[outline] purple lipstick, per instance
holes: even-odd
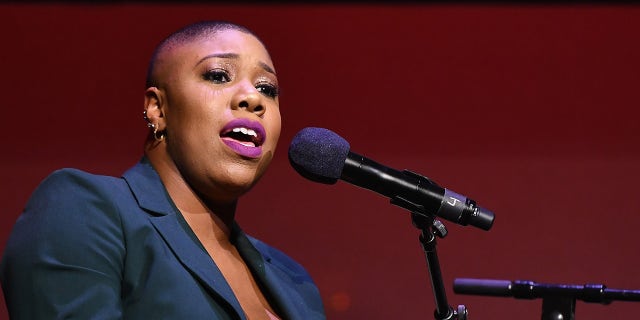
[[[220,136],[223,142],[235,152],[243,157],[252,158],[257,158],[261,156],[262,152],[262,145],[265,141],[266,135],[264,127],[259,122],[248,120],[250,119],[238,118],[227,123],[222,130]]]

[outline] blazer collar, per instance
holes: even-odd
[[[234,310],[240,319],[245,319],[244,313],[241,308],[239,303],[217,266],[203,248],[189,236],[177,218],[176,209],[158,175],[147,158],[143,157],[139,163],[124,173],[123,177],[128,184],[139,206],[151,214],[150,221],[183,265],[193,273],[212,293],[226,301],[226,307]],[[283,274],[271,264],[271,257],[266,253],[258,250],[247,235],[242,231],[238,225],[234,224],[231,235],[232,241],[249,267],[267,298],[280,317],[287,319],[304,319],[304,311],[297,309],[305,303],[301,298],[288,292],[296,285],[290,277]]]
[[[177,211],[158,175],[147,158],[143,157],[139,163],[124,173],[123,177],[129,186],[140,207],[150,213],[149,220],[178,259],[203,285],[217,300],[222,301],[222,305],[229,310],[234,310],[238,319],[245,319],[244,312],[221,272],[205,250],[196,242],[189,235],[178,220]]]
[[[174,207],[165,188],[161,181],[159,176],[147,158],[143,157],[138,164],[131,168],[123,174],[123,177],[128,184],[140,207],[155,214],[166,215],[171,215],[175,214]]]

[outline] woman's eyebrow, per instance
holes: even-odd
[[[196,66],[203,62],[204,61],[211,58],[218,58],[235,59],[239,58],[240,55],[236,53],[216,53],[205,56],[196,63]],[[262,68],[266,71],[270,73],[275,75],[275,71],[267,64],[263,62],[259,62],[260,67]]]
[[[210,54],[206,56],[199,60],[196,64],[196,66],[203,62],[204,61],[211,58],[218,58],[237,59],[239,56],[239,54],[235,53],[213,53],[215,54]]]
[[[263,69],[269,73],[273,74],[274,76],[275,74],[275,72],[270,66],[263,62],[259,62],[259,64]]]

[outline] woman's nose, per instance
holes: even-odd
[[[237,109],[244,109],[249,112],[253,113],[260,117],[267,111],[264,105],[262,96],[258,90],[252,85],[243,85],[237,92],[232,105],[232,108]]]

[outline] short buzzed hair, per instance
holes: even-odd
[[[158,86],[158,79],[155,78],[154,73],[158,56],[166,49],[182,45],[204,37],[211,36],[221,31],[234,30],[246,33],[252,35],[257,38],[257,36],[246,27],[230,22],[219,20],[215,20],[211,21],[203,21],[194,23],[186,26],[171,34],[162,41],[160,43],[155,49],[148,66],[147,75],[145,84],[146,88]]]

